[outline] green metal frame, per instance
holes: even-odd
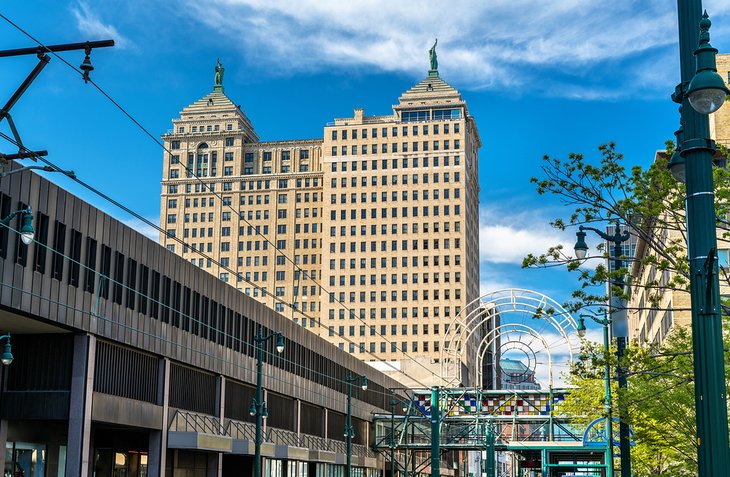
[[[391,401],[391,414],[377,415],[373,418],[376,430],[374,449],[382,453],[391,460],[391,477],[399,469],[408,475],[410,462],[411,472],[421,472],[430,466],[432,476],[440,476],[442,454],[453,451],[477,451],[486,453],[484,464],[488,477],[496,477],[496,453],[507,451],[517,452],[529,450],[538,450],[546,456],[556,452],[575,452],[586,451],[595,452],[596,448],[583,445],[583,431],[575,428],[568,417],[556,413],[553,408],[554,399],[566,394],[567,390],[531,391],[492,391],[470,388],[441,388],[435,387],[428,390],[407,390],[405,398],[408,402],[408,411],[403,415],[395,415],[395,399]],[[517,398],[522,401],[522,405],[534,411],[545,412],[535,404],[539,398],[550,398],[550,413],[526,415],[515,412],[504,414],[505,405],[517,404]],[[430,412],[423,411],[415,403],[419,397],[430,398]],[[501,396],[500,400],[489,409],[482,409],[483,398]],[[462,403],[466,396],[476,399],[476,405],[468,410]],[[396,462],[395,451],[405,455],[405,462]],[[610,468],[604,453],[604,464],[591,464],[598,468]]]

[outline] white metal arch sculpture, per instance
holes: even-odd
[[[544,294],[527,289],[511,288],[488,293],[471,302],[458,314],[454,317],[445,330],[440,349],[441,377],[446,386],[481,385],[483,358],[489,350],[496,351],[496,347],[502,347],[502,342],[520,342],[529,348],[535,341],[543,347],[537,353],[546,352],[548,356],[549,378],[549,385],[552,386],[554,358],[557,350],[568,354],[568,361],[572,361],[579,346],[579,339],[576,320],[558,303]],[[517,335],[528,335],[534,340],[527,344],[513,338]]]

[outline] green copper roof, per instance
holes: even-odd
[[[506,358],[502,358],[499,363],[501,368],[503,372],[515,372],[524,373],[529,371],[528,367],[520,361]]]

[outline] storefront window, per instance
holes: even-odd
[[[113,451],[110,449],[97,449],[96,452],[93,477],[147,477],[148,454],[144,452],[126,451]]]
[[[46,446],[42,444],[38,444],[18,442],[6,442],[6,448],[4,477],[45,477],[46,452]]]
[[[263,474],[266,477],[283,477],[283,461],[274,459],[264,459]]]

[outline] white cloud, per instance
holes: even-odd
[[[201,23],[239,45],[247,59],[275,66],[283,75],[300,71],[320,71],[334,68],[368,68],[385,71],[399,71],[422,76],[428,68],[427,51],[437,36],[441,72],[453,82],[471,88],[484,88],[527,87],[551,95],[590,99],[640,93],[645,89],[657,91],[672,87],[673,78],[661,77],[661,84],[653,83],[654,78],[643,78],[642,71],[656,71],[657,54],[676,49],[676,11],[663,0],[647,0],[643,2],[605,2],[597,0],[494,0],[486,3],[476,0],[448,3],[426,0],[420,2],[377,0],[343,2],[339,0],[214,0],[203,2],[184,0],[178,12],[190,20]],[[730,8],[718,0],[712,13],[716,20],[727,14]],[[591,86],[591,82],[600,83],[607,78],[609,85]]]
[[[546,252],[550,247],[562,244],[569,253],[572,248],[569,232],[563,233],[549,226],[550,218],[545,211],[535,210],[516,213],[504,206],[496,206],[492,204],[483,204],[480,211],[480,261],[487,262],[520,265],[524,257],[530,253],[537,255]]]
[[[71,7],[71,11],[76,21],[76,27],[81,34],[89,35],[89,40],[97,40],[114,39],[116,47],[122,49],[131,45],[130,41],[119,33],[113,25],[103,22],[99,16],[93,12],[87,3],[83,1],[78,1],[75,5]]]
[[[123,223],[134,230],[152,240],[158,243],[160,233],[158,229],[150,225],[135,218],[130,218],[122,221]],[[151,223],[155,224],[159,223],[159,216],[154,218],[147,218]]]
[[[504,279],[500,276],[488,276],[486,273],[482,272],[482,276],[480,280],[480,296],[482,296],[495,291],[508,289],[518,287],[512,282]]]

